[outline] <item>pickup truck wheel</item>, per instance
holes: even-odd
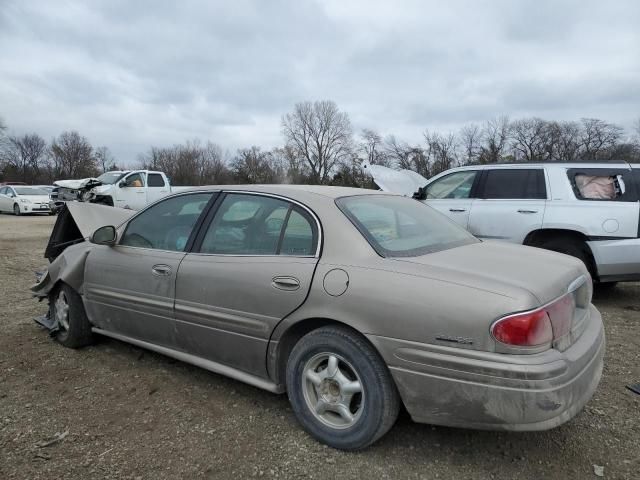
[[[14,215],[19,216],[21,215],[21,211],[19,206],[17,203],[13,205],[13,211]]]
[[[78,293],[67,284],[62,284],[50,294],[50,315],[57,321],[58,329],[55,337],[58,342],[67,347],[72,348],[79,348],[94,343],[95,337],[91,330],[91,325],[87,317],[82,300]]]
[[[367,447],[386,433],[395,422],[399,411],[400,400],[389,370],[377,352],[364,338],[348,329],[339,327],[323,327],[307,334],[295,345],[287,362],[286,383],[290,402],[297,418],[306,431],[318,440],[332,447],[347,450],[357,450]]]
[[[577,258],[582,261],[593,278],[596,276],[588,248],[584,242],[570,237],[557,237],[544,241],[539,247],[541,248],[569,255]]]

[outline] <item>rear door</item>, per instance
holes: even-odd
[[[259,376],[267,376],[265,361],[269,336],[276,324],[303,303],[309,290],[317,262],[320,242],[320,226],[314,215],[305,207],[287,199],[260,194],[240,193],[228,193],[218,200],[218,204],[198,236],[193,252],[188,254],[180,265],[177,278],[175,310],[178,332],[183,350]]]
[[[469,216],[479,176],[479,170],[464,170],[445,174],[435,178],[427,185],[425,190],[426,196],[424,202],[447,216],[463,227],[468,229]]]
[[[171,348],[177,347],[173,307],[175,295],[175,283],[179,265],[183,258],[195,225],[215,193],[204,192],[182,195],[169,198],[140,213],[129,221],[115,246],[94,245],[86,261],[84,278],[85,304],[89,318],[99,327],[109,331]]]
[[[469,218],[469,232],[480,238],[502,240],[518,243],[522,243],[527,234],[533,230],[541,228],[547,201],[547,193],[545,171],[541,168],[492,168],[484,170],[478,186],[478,198],[474,201]]]
[[[168,183],[165,179],[164,175],[158,172],[148,172],[147,177],[147,203],[152,203],[169,194],[170,190]]]

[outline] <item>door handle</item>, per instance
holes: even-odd
[[[520,209],[519,208],[518,213],[527,214],[533,214],[539,212],[536,210],[532,210]]]
[[[449,211],[452,212],[465,212],[466,210],[467,209],[454,208],[450,208]]]
[[[166,276],[170,275],[172,270],[170,266],[162,264],[157,264],[159,265],[154,265],[152,268],[152,272],[154,275],[161,276]]]
[[[277,276],[272,279],[272,287],[282,290],[294,291],[300,288],[300,282],[297,278],[288,276]]]

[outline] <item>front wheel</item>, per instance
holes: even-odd
[[[13,211],[14,215],[19,216],[21,215],[21,211],[19,206],[16,202],[13,207]]]
[[[320,441],[332,447],[347,450],[357,450],[367,447],[385,434],[395,423],[400,408],[400,400],[389,370],[375,349],[360,335],[347,328],[331,326],[315,330],[304,336],[295,346],[288,360],[286,380],[289,399],[298,420],[308,433]]]
[[[73,288],[66,284],[62,284],[50,294],[50,314],[56,322],[58,329],[55,337],[58,342],[67,347],[72,348],[78,348],[92,344],[94,341],[94,335],[91,330],[91,325],[87,317],[81,297]]]

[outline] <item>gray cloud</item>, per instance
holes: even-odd
[[[417,141],[425,128],[449,130],[501,114],[566,119],[596,116],[627,126],[640,115],[640,4],[634,0],[614,2],[587,1],[465,2],[421,2],[324,1],[144,2],[114,1],[92,2],[24,2],[5,1],[0,12],[0,114],[15,132],[36,131],[49,138],[66,129],[77,129],[97,145],[108,145],[121,161],[131,162],[150,145],[173,144],[195,136],[214,141],[231,150],[252,144],[271,146],[280,144],[280,119],[297,101],[330,98],[349,113],[356,129],[368,127]]]

